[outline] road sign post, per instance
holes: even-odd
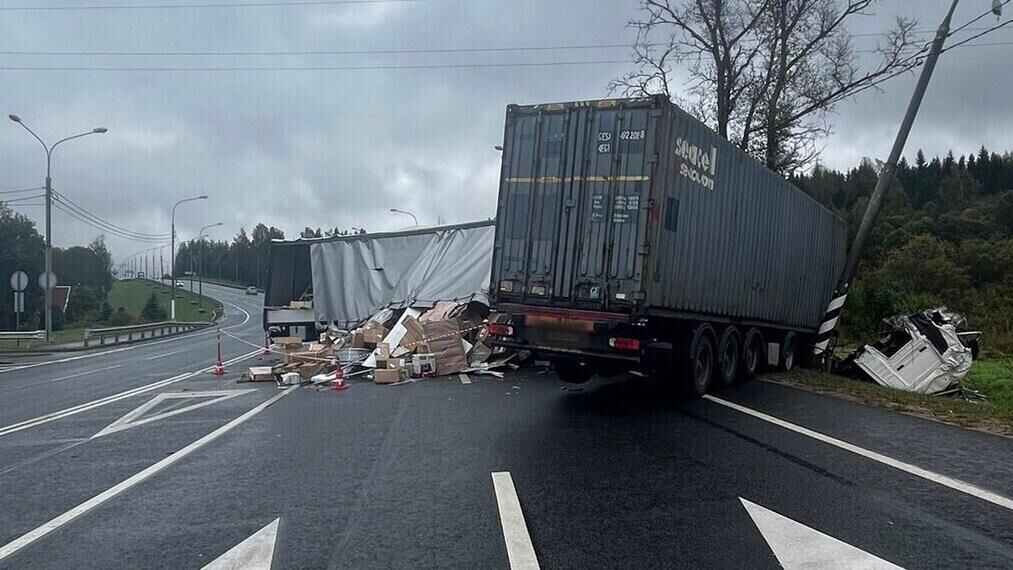
[[[16,324],[16,331],[20,331],[20,315],[24,310],[24,291],[28,284],[29,280],[28,275],[23,271],[15,271],[10,278],[10,284],[14,292],[14,308]],[[16,346],[21,345],[18,339]]]

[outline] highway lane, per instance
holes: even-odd
[[[1013,567],[1013,509],[1003,506],[1013,494],[1013,441],[763,382],[753,382],[720,392],[718,400],[683,401],[659,384],[638,379],[595,380],[581,389],[563,389],[553,377],[531,369],[508,373],[504,380],[473,375],[469,385],[454,377],[389,388],[354,379],[346,392],[304,388],[282,393],[272,384],[236,384],[238,365],[223,380],[204,374],[0,438],[0,568],[200,568],[278,519],[273,568],[511,568],[504,534],[518,529],[500,520],[504,509],[491,474],[509,472],[532,551],[542,568],[635,567],[767,567],[833,560],[856,565],[870,558],[904,568]],[[163,396],[153,421],[100,437],[93,437],[144,403]],[[165,347],[147,354],[184,369],[188,355]],[[117,367],[70,381],[72,386],[123,373]],[[219,394],[229,396],[196,409],[184,409]],[[994,493],[999,502],[982,499],[973,489]],[[932,476],[914,473],[896,465],[920,467]],[[953,479],[970,485],[971,491],[953,488]]]
[[[10,560],[35,568],[66,567],[80,562],[83,551],[95,567],[198,568],[275,519],[282,518],[274,568],[509,567],[490,473],[506,471],[512,475],[539,563],[544,568],[628,567],[777,567],[777,558],[745,508],[744,499],[903,568],[971,567],[1008,568],[1013,562],[1013,517],[1011,511],[708,401],[676,401],[659,385],[637,380],[596,381],[580,391],[564,391],[549,377],[522,370],[502,380],[477,377],[467,386],[453,378],[391,388],[356,382],[346,393],[300,389],[214,443],[22,551]],[[725,391],[722,398],[844,437],[869,429],[850,426],[852,418],[897,430],[891,447],[860,435],[855,440],[914,464],[947,467],[946,473],[1001,492],[1009,482],[980,471],[982,464],[1000,470],[1013,463],[1013,445],[1007,440],[769,384],[757,383]],[[74,449],[77,455],[42,461],[16,478],[16,487],[35,497],[42,493],[63,498],[27,519],[0,524],[0,540],[7,540],[159,459],[159,455],[224,423],[223,408],[208,408],[190,421],[122,432],[120,440],[93,441]],[[231,400],[225,416],[233,416],[278,392],[261,388],[254,394]],[[62,437],[97,429],[128,406],[79,426],[68,425]],[[117,473],[83,487],[72,482],[111,462]],[[991,457],[947,462],[945,458],[969,449],[989,450]],[[3,512],[23,512],[39,501],[2,499]]]
[[[4,427],[119,393],[181,374],[200,370],[214,364],[216,329],[205,330],[136,344],[99,348],[85,352],[55,353],[44,356],[7,356],[3,359],[11,366],[0,371],[0,434],[4,433]],[[206,291],[225,304],[225,315],[220,322],[220,328],[254,343],[262,342],[263,334],[261,324],[262,296],[246,295],[240,290],[208,285]],[[222,355],[226,360],[251,352],[251,347],[227,336],[222,335]]]

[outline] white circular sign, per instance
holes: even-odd
[[[41,288],[46,289],[51,288],[55,288],[57,284],[57,277],[54,273],[50,272],[48,273],[44,272],[39,275],[38,279],[38,283]],[[48,288],[47,285],[47,274],[49,278],[48,281]]]
[[[28,284],[28,276],[25,272],[21,271],[17,271],[11,274],[10,281],[11,287],[17,292],[24,291]]]

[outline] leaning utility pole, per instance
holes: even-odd
[[[813,353],[814,358],[828,364],[832,355],[828,348],[833,337],[853,278],[873,225],[882,207],[884,197],[895,176],[897,166],[940,54],[949,35],[951,21],[959,0],[953,0],[949,9],[937,32],[925,62],[913,95],[887,161],[883,167],[850,251],[833,297],[828,306],[819,330]],[[993,1],[993,12],[1000,15],[1002,4]]]

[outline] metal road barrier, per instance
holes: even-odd
[[[169,336],[211,326],[211,322],[176,322],[169,321],[163,322],[128,326],[90,329],[86,329],[83,339],[84,346],[114,344],[149,338]]]
[[[36,340],[45,339],[45,330],[38,330],[36,331],[0,331],[0,340]]]

